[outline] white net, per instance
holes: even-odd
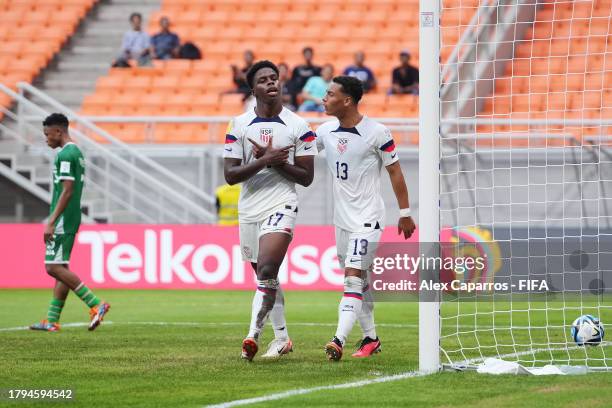
[[[453,228],[455,240],[481,243],[482,250],[497,255],[499,262],[490,264],[485,274],[469,273],[454,276],[465,281],[506,281],[516,285],[506,292],[448,293],[441,305],[441,363],[474,364],[488,357],[497,357],[531,366],[550,364],[584,365],[596,369],[612,368],[612,346],[606,339],[598,346],[578,347],[570,332],[573,320],[582,315],[591,313],[612,330],[612,0],[564,0],[482,1],[443,0],[441,15],[441,109],[440,226]],[[519,280],[546,281],[548,288],[519,288]]]

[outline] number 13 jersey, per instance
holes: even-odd
[[[365,223],[380,223],[380,229],[384,227],[385,211],[384,203],[381,192],[381,174],[382,166],[388,166],[398,161],[398,157],[390,130],[381,124],[365,116],[354,128],[342,128],[337,119],[323,123],[316,131],[318,151],[324,150],[328,167],[332,175],[334,200],[334,225],[348,231],[357,232],[363,229]]]

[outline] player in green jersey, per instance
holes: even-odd
[[[79,228],[81,220],[81,197],[84,183],[85,171],[85,161],[80,149],[73,142],[68,133],[69,121],[62,113],[52,113],[43,122],[43,128],[47,141],[48,146],[54,149],[60,147],[53,166],[53,192],[49,218],[44,233],[44,241],[46,246],[45,263],[47,273],[56,280],[53,292],[53,298],[49,306],[46,319],[29,327],[34,330],[53,331],[59,330],[59,318],[66,299],[70,290],[74,291],[77,296],[90,308],[90,323],[88,329],[93,330],[99,325],[110,308],[109,304],[97,298],[91,290],[85,286],[76,274],[69,270],[68,266],[76,234]]]

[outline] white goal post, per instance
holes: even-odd
[[[451,272],[453,279],[464,282],[507,282],[506,290],[458,291],[439,292],[437,299],[421,294],[419,305],[419,370],[430,374],[448,366],[457,369],[472,368],[490,358],[514,361],[527,367],[557,366],[583,366],[592,371],[612,371],[612,346],[609,336],[591,346],[583,346],[572,334],[572,322],[582,315],[596,316],[611,333],[612,323],[612,0],[419,0],[419,178],[418,223],[420,248],[436,243],[469,241],[491,256],[485,271]],[[543,287],[528,286],[533,282],[545,282]],[[441,279],[442,270],[433,278]]]
[[[419,212],[418,220],[419,232],[419,241],[423,243],[439,241],[440,233],[439,187],[440,105],[439,93],[440,87],[440,29],[439,24],[440,0],[420,0],[419,11],[419,86],[420,90],[419,101]],[[440,327],[439,302],[423,298],[419,303],[419,370],[428,373],[437,371],[440,365],[439,352]]]

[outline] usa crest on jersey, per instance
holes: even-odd
[[[260,139],[264,144],[268,144],[272,136],[273,130],[272,128],[261,128],[260,131]]]
[[[339,153],[341,154],[345,152],[347,148],[349,139],[347,138],[338,138],[338,142],[337,147]]]

